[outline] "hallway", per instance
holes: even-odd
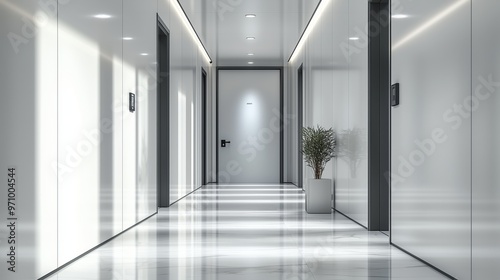
[[[167,209],[161,209],[159,213],[61,270],[47,279],[54,280],[98,279],[102,280],[117,279],[131,280],[136,279],[146,280],[161,279],[179,280],[198,279],[210,280],[277,279],[436,279],[447,279],[439,273],[388,244],[388,237],[379,232],[369,232],[340,214],[322,215],[311,215],[304,212],[304,193],[292,185],[207,185]]]

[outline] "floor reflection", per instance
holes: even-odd
[[[166,279],[178,280],[191,279],[209,280],[260,279],[278,279],[283,280],[312,279],[448,279],[432,269],[389,245],[387,236],[378,232],[369,232],[339,214],[323,215],[311,215],[304,212],[304,192],[291,185],[208,185],[169,208],[160,210],[159,214],[70,265],[49,279],[69,280],[84,279],[116,280],[121,279],[143,279],[147,280]]]

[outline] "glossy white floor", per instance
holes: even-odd
[[[163,209],[155,216],[70,265],[48,279],[54,280],[97,279],[103,280],[134,279],[156,280],[163,279],[179,280],[190,279],[210,280],[271,279],[289,280],[352,279],[448,279],[429,267],[389,245],[388,237],[381,233],[368,231],[339,214],[323,215],[310,215],[304,212],[304,193],[292,185],[252,185],[222,186],[210,185],[199,190],[168,209]]]

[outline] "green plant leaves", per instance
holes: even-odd
[[[335,134],[332,128],[326,129],[320,126],[315,127],[303,127],[303,148],[302,152],[307,165],[313,169],[315,174],[315,179],[321,179],[322,174],[327,163],[335,156],[336,140]]]

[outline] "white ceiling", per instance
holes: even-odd
[[[257,65],[263,66],[274,65],[281,65],[287,60],[317,5],[320,0],[180,0],[180,2],[208,50],[211,56],[214,57],[218,66],[247,66],[249,61],[253,61]],[[246,18],[245,14],[256,14],[257,18]],[[257,38],[253,42],[245,39],[249,36]],[[254,53],[255,55],[250,57],[247,53]]]

